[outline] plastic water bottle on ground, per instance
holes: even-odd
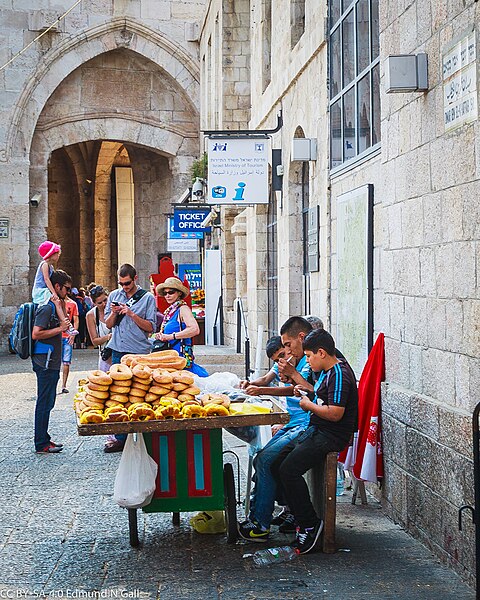
[[[256,551],[253,556],[253,561],[256,566],[263,566],[285,562],[290,560],[298,556],[295,549],[291,546],[283,546],[281,547],[269,548]]]
[[[345,485],[345,475],[344,468],[342,463],[338,462],[337,465],[337,472],[336,493],[336,497],[344,495]]]

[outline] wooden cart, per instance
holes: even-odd
[[[148,513],[159,512],[173,512],[173,524],[179,524],[181,512],[209,510],[224,510],[227,524],[227,541],[234,544],[238,535],[237,531],[235,483],[233,468],[230,463],[223,464],[222,429],[258,425],[269,425],[288,422],[290,416],[273,399],[269,398],[273,405],[273,412],[266,414],[243,415],[172,420],[78,425],[79,436],[115,434],[143,433],[148,452],[158,465],[156,487],[152,501],[141,510]],[[137,518],[137,509],[128,509],[130,545],[139,546]]]

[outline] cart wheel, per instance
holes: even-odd
[[[137,509],[128,509],[129,533],[130,545],[133,547],[138,547],[139,545],[138,531],[137,514]]]
[[[235,543],[238,537],[236,508],[235,485],[233,469],[232,464],[228,463],[224,465],[224,490],[225,514],[227,533],[227,543]]]
[[[172,521],[173,525],[178,526],[180,525],[180,512],[173,512],[172,515]]]

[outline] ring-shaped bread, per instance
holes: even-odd
[[[111,395],[112,394],[119,394],[128,395],[131,387],[130,382],[126,382],[124,383],[128,385],[118,385],[116,381],[115,384],[111,385],[109,389]]]
[[[83,424],[101,423],[104,422],[104,417],[101,411],[94,411],[87,409],[81,413],[80,418],[80,423]]]
[[[131,369],[127,366],[123,364],[115,364],[110,367],[109,373],[112,379],[116,381],[124,381],[129,380],[133,377]]]
[[[227,408],[222,405],[214,404],[210,404],[205,407],[204,408],[206,416],[228,416],[229,412]]]
[[[172,384],[173,380],[172,374],[165,370],[161,368],[157,368],[153,370],[152,376],[155,382],[163,386]]]
[[[155,420],[155,412],[147,403],[141,403],[131,407],[133,409],[128,411],[131,420],[140,421]]]
[[[86,387],[90,390],[103,391],[109,391],[110,387],[109,385],[102,385],[96,384],[90,381],[88,381],[85,387]]]
[[[112,378],[106,373],[102,371],[97,369],[98,370],[88,371],[87,376],[88,380],[93,383],[99,385],[109,386],[112,382]]]
[[[109,392],[107,391],[100,391],[93,389],[91,389],[88,385],[86,391],[90,396],[92,396],[101,400],[106,400],[109,396]]]
[[[150,381],[152,380],[152,370],[149,366],[142,364],[138,364],[133,367],[132,372],[134,376],[140,378],[138,379]]]
[[[164,419],[178,419],[182,418],[180,407],[175,405],[169,404],[168,406],[164,406],[161,408],[157,409],[156,414],[160,413]]]
[[[185,418],[200,418],[205,416],[205,409],[201,406],[197,404],[190,404],[188,405],[184,405],[183,410],[182,408],[182,413]]]
[[[193,374],[187,371],[182,370],[172,375],[174,384],[175,383],[181,383],[190,386],[194,384],[194,378]]]

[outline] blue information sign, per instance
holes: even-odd
[[[201,209],[181,209],[176,208],[174,209],[173,230],[179,233],[197,232],[206,233],[210,233],[212,227],[202,227],[201,224],[210,212],[209,208]]]
[[[204,235],[202,231],[186,231],[181,233],[174,230],[174,221],[173,217],[168,217],[168,239],[203,239]]]

